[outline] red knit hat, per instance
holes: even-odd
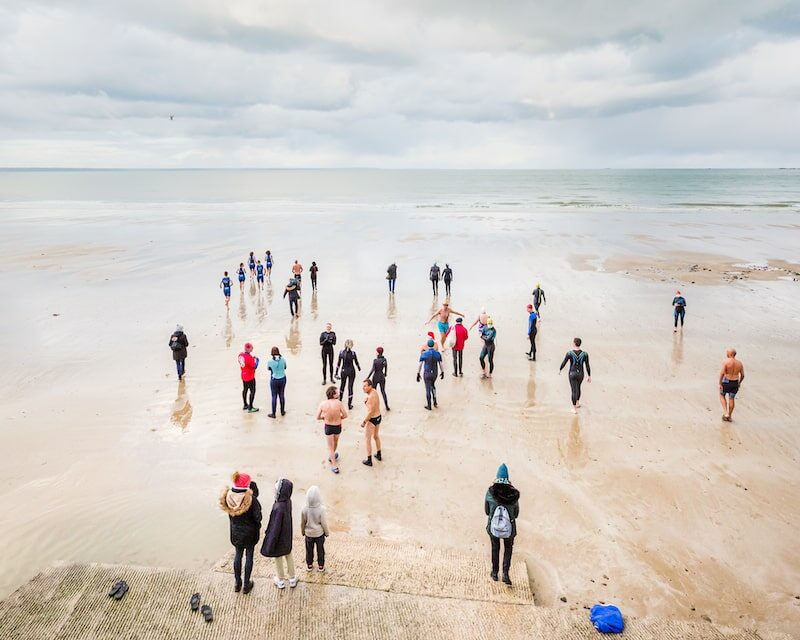
[[[245,473],[241,473],[237,471],[232,476],[235,488],[249,488],[251,481],[251,476]]]
[[[432,340],[434,337],[434,333],[432,332],[428,332],[427,334]]]
[[[379,354],[383,354],[384,350],[383,347],[379,346],[376,348],[376,352]]]
[[[248,342],[247,341],[244,345],[244,350],[246,351],[254,349],[252,343]]]
[[[527,307],[528,310],[532,310],[533,309],[533,305],[532,304],[528,304]]]

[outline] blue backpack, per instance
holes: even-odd
[[[615,605],[598,605],[592,607],[590,613],[590,620],[596,629],[602,633],[622,633],[624,629],[624,622],[620,611]]]

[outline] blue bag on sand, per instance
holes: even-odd
[[[622,633],[624,629],[624,623],[622,615],[619,609],[613,605],[598,605],[592,607],[590,613],[590,620],[598,631],[602,633]]]

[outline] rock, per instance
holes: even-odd
[[[712,621],[710,617],[708,615],[704,614],[702,616],[701,614],[701,619],[709,623],[713,622]]]
[[[567,602],[567,598],[565,596],[561,596],[560,599],[561,602],[565,603]]]

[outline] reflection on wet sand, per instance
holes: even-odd
[[[258,324],[262,324],[266,317],[266,306],[264,300],[263,292],[260,290],[257,298],[256,313],[256,317]]]
[[[240,295],[239,312],[239,318],[244,321],[247,316],[247,311],[245,301],[245,297],[243,293]]]
[[[272,305],[271,304],[273,300],[273,290],[272,286],[271,281],[268,281],[266,287],[266,297],[268,305]]]
[[[318,313],[318,303],[317,294],[316,290],[312,292],[311,303],[311,311],[313,319],[317,321]]]
[[[536,391],[535,370],[533,366],[530,369],[528,381],[527,386],[527,390],[526,407],[532,407],[536,405],[535,398]]]
[[[225,339],[226,348],[230,348],[234,336],[232,328],[232,323],[230,313],[230,308],[226,308],[226,317],[225,326],[223,334]]]
[[[674,364],[679,365],[683,362],[683,330],[677,333],[673,333],[672,350],[672,360]]]
[[[389,300],[387,310],[387,319],[394,320],[396,317],[396,309],[395,296],[390,293],[389,296]]]
[[[584,467],[589,461],[588,449],[582,438],[580,423],[580,418],[577,416],[573,416],[571,422],[570,430],[563,450],[559,440],[558,446],[559,452],[568,469],[575,469]]]
[[[300,353],[302,345],[301,337],[299,329],[299,324],[297,318],[293,318],[290,322],[288,332],[285,339],[286,346],[290,351],[291,353],[296,355]]]
[[[185,380],[181,380],[178,385],[177,396],[174,402],[170,420],[171,424],[175,425],[183,429],[187,429],[192,417],[193,409],[187,393]]]

